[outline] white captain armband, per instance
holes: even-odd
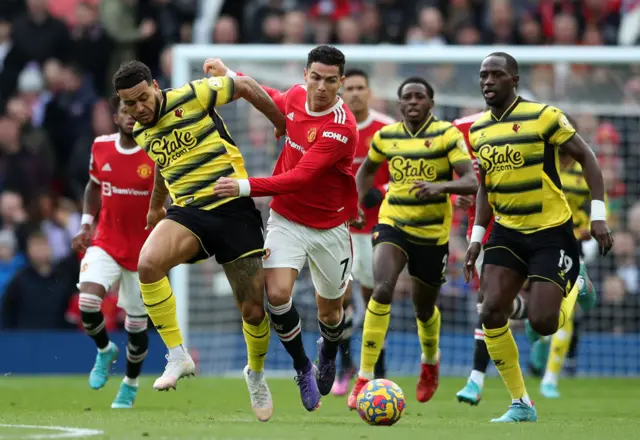
[[[225,76],[228,77],[233,78],[237,76],[237,73],[234,71],[228,68],[226,73]]]
[[[475,243],[473,242],[481,243],[484,237],[487,229],[479,225],[474,225],[472,229],[470,240],[470,243]]]
[[[237,180],[239,187],[239,196],[242,197],[246,197],[250,196],[251,191],[251,187],[250,183],[248,179],[239,179]]]
[[[590,215],[591,221],[605,221],[607,214],[606,206],[604,202],[600,200],[591,200],[591,211]]]

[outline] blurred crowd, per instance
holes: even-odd
[[[107,99],[112,92],[111,75],[121,62],[135,58],[148,64],[161,87],[171,86],[172,46],[179,43],[344,44],[469,45],[486,44],[637,45],[640,34],[640,0],[229,0],[222,2],[207,0],[1,0],[0,5],[0,329],[69,328],[79,324],[75,298],[79,258],[72,253],[70,243],[79,226],[82,194],[86,183],[90,148],[94,137],[115,131]],[[597,320],[605,331],[636,331],[640,317],[640,253],[640,210],[637,171],[639,163],[640,123],[636,115],[588,113],[574,114],[582,134],[593,146],[603,167],[616,235],[615,255],[594,268],[604,304],[595,313],[605,314]],[[594,101],[640,105],[640,65],[631,65],[620,68],[573,66],[539,66],[523,69],[523,90],[542,101],[559,96],[579,102],[588,97]],[[380,72],[385,80],[417,73],[428,78],[440,93],[477,94],[477,66],[395,66],[391,72],[386,65]],[[279,146],[267,149],[271,131],[248,113],[223,113],[238,143],[264,152],[246,155],[251,173],[269,173]],[[472,289],[461,281],[460,259],[465,247],[462,237],[452,239],[452,263],[442,305],[455,316],[461,309],[459,297],[471,297]],[[121,324],[113,296],[105,302],[110,329]],[[449,120],[478,109],[444,106],[438,111]],[[376,108],[394,114],[392,100],[377,100]],[[397,290],[400,298],[406,298],[408,286],[402,279]],[[623,323],[607,321],[606,314],[629,317]]]

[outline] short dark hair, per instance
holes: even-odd
[[[331,66],[336,66],[339,68],[339,72],[341,76],[344,74],[346,60],[344,55],[341,51],[334,47],[326,45],[321,45],[310,51],[308,55],[307,65],[307,69],[315,62]]]
[[[402,89],[408,84],[420,84],[424,85],[427,90],[427,94],[432,101],[434,97],[434,91],[432,87],[425,79],[420,77],[414,76],[415,77],[410,77],[404,80],[400,85],[397,90],[398,98],[400,99],[402,95]]]
[[[489,53],[488,57],[494,56],[503,58],[505,60],[507,68],[509,72],[512,76],[517,76],[519,71],[518,63],[514,57],[509,54],[505,52],[494,52],[490,54]]]
[[[363,77],[365,79],[367,86],[369,83],[369,77],[368,75],[364,70],[356,68],[352,68],[347,70],[344,74],[345,78],[347,78],[357,76]]]
[[[129,61],[122,64],[113,76],[113,84],[116,91],[131,88],[143,81],[147,82],[147,84],[151,84],[153,80],[151,72],[148,66],[141,62],[133,60],[135,61]]]
[[[120,105],[120,98],[118,94],[113,94],[109,99],[109,104],[110,108],[114,114],[118,113],[120,109],[119,107]]]

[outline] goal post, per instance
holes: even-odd
[[[361,67],[369,73],[374,108],[397,116],[397,86],[408,76],[424,76],[435,89],[435,113],[440,119],[451,120],[485,108],[478,82],[479,63],[491,52],[505,52],[514,56],[520,65],[520,92],[524,97],[557,106],[577,120],[578,130],[594,149],[602,166],[610,202],[610,224],[623,240],[640,244],[640,228],[629,223],[626,217],[636,209],[640,221],[640,160],[640,47],[494,46],[337,46],[345,53],[348,67]],[[635,246],[617,252],[615,259],[600,259],[587,252],[589,272],[600,295],[598,307],[589,313],[578,312],[579,343],[577,353],[578,372],[583,375],[618,376],[640,376],[640,273],[622,263],[635,257]],[[170,274],[178,305],[179,322],[190,349],[197,350],[202,374],[222,374],[241,371],[246,359],[240,319],[228,284],[220,267],[212,260],[201,264],[178,266]],[[177,87],[204,76],[201,67],[206,58],[219,57],[233,70],[240,71],[271,87],[285,89],[302,81],[308,53],[314,46],[232,45],[178,45],[173,48],[172,86]],[[461,266],[460,256],[466,248],[463,234],[453,234],[450,245],[453,259],[439,303],[442,311],[442,372],[446,375],[463,375],[471,366],[475,312],[475,293],[460,280]],[[250,175],[269,175],[282,146],[275,141],[270,123],[246,102],[240,101],[218,108],[232,136],[242,152]],[[407,282],[401,278],[395,295],[388,341],[389,369],[392,375],[415,374],[418,370],[419,348]],[[296,284],[294,300],[302,318],[308,355],[314,357],[317,332],[315,300],[308,274],[305,269]],[[267,370],[290,373],[291,362],[273,334],[272,344],[267,359]],[[514,323],[523,366],[528,362],[529,350],[524,332]],[[360,332],[355,330],[352,349],[357,362],[360,349]],[[255,199],[265,218],[268,214],[268,199]],[[461,218],[461,230],[467,219]]]

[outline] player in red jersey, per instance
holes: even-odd
[[[465,387],[456,394],[458,401],[473,405],[477,405],[480,401],[486,371],[491,360],[484,339],[484,331],[479,317],[474,330],[474,341],[473,367]],[[467,148],[472,160],[476,176],[480,181],[479,165],[469,141],[469,131],[474,122],[481,117],[482,113],[476,113],[456,120],[452,123],[463,134]],[[468,218],[467,240],[470,241],[472,229],[475,222],[476,207],[475,202],[475,195],[469,196],[456,196],[454,206],[459,209],[466,209]],[[522,298],[519,294],[514,301],[511,319],[523,319],[526,314],[526,307]],[[484,251],[481,251],[475,263],[476,275],[474,279],[478,280],[481,273]],[[492,217],[482,241],[483,246],[488,241],[494,221]],[[482,299],[478,294],[477,307],[479,313]]]
[[[363,208],[365,223],[359,230],[356,226],[351,227],[353,250],[353,260],[352,277],[359,282],[365,305],[371,296],[373,289],[373,276],[372,257],[373,253],[372,238],[372,229],[377,224],[380,205],[384,198],[389,180],[388,166],[385,162],[379,169],[375,177],[373,186],[365,199]],[[365,71],[358,69],[350,69],[345,74],[342,96],[345,102],[356,118],[359,137],[352,168],[354,176],[367,155],[374,135],[380,128],[395,122],[391,117],[369,108],[370,92],[368,75]],[[344,337],[340,345],[342,363],[339,376],[332,389],[332,394],[340,396],[348,391],[350,379],[357,373],[350,352],[352,328],[352,312],[351,297],[352,281],[345,294],[344,306],[345,310],[345,330]],[[384,349],[376,364],[376,377],[384,377]]]
[[[330,392],[336,373],[335,360],[344,329],[343,297],[347,287],[353,262],[349,229],[349,223],[358,217],[357,194],[352,164],[358,139],[357,122],[338,94],[344,80],[344,54],[331,46],[319,46],[309,53],[304,76],[306,84],[295,86],[283,93],[264,87],[286,118],[286,141],[272,177],[241,179],[220,178],[215,188],[215,194],[222,196],[273,196],[265,244],[266,290],[274,328],[292,358],[303,404],[309,412],[320,406],[320,397]],[[307,260],[315,288],[321,337],[318,343],[318,366],[313,366],[306,354],[302,343],[300,318],[291,300],[294,282]],[[218,60],[206,60],[204,71],[217,75],[236,75]]]
[[[133,141],[132,132],[135,121],[126,112],[118,97],[114,97],[111,102],[114,110],[114,121],[118,128],[118,134],[97,137],[92,146],[89,170],[89,181],[85,188],[82,223],[80,230],[73,240],[73,247],[76,252],[86,252],[82,260],[79,281],[79,304],[82,322],[87,334],[95,341],[98,351],[89,379],[90,388],[101,389],[107,382],[110,368],[118,356],[118,348],[109,339],[101,309],[102,301],[107,291],[116,283],[120,282],[118,306],[126,311],[125,326],[128,336],[126,374],[111,408],[131,408],[135,400],[142,363],[147,354],[149,344],[147,330],[148,316],[140,294],[137,270],[138,257],[149,232],[145,230],[148,207],[154,182],[154,164],[144,151]],[[92,226],[99,210],[99,217],[93,234]]]

